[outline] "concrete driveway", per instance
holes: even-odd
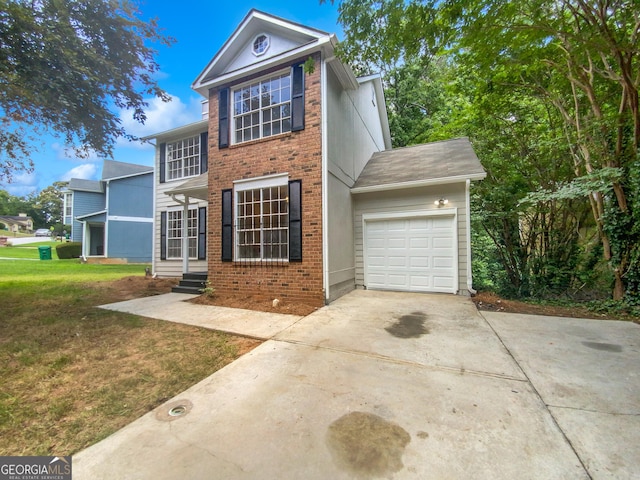
[[[451,296],[364,291],[358,290],[304,318],[272,318],[256,312],[236,311],[237,319],[229,322],[240,325],[263,321],[278,326],[269,332],[270,339],[254,350],[108,438],[73,457],[74,479],[214,479],[345,479],[378,478],[460,479],[639,478],[640,460],[634,447],[639,445],[640,381],[636,373],[639,357],[640,328],[635,324],[496,314],[479,315],[469,299]],[[235,330],[215,306],[188,313],[210,328]],[[149,316],[153,309],[145,298],[144,314]],[[135,300],[124,311],[137,312]]]

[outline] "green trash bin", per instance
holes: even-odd
[[[52,258],[52,254],[51,247],[49,246],[40,246],[38,247],[40,260],[51,260]]]

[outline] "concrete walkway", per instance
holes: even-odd
[[[108,306],[139,314],[176,321],[268,338],[262,345],[105,440],[73,456],[74,479],[237,479],[308,479],[413,478],[536,479],[639,478],[640,459],[634,447],[640,444],[640,381],[636,373],[640,352],[640,327],[626,323],[494,314],[479,315],[469,299],[452,296],[356,291],[306,317],[280,316],[186,304],[173,295],[154,297]],[[236,331],[244,324],[250,333]]]

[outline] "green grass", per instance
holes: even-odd
[[[0,284],[5,283],[9,285],[19,284],[27,288],[24,284],[31,284],[31,287],[40,288],[58,280],[62,277],[68,282],[108,281],[126,276],[143,274],[145,269],[149,265],[141,264],[124,264],[112,265],[84,264],[78,259],[71,259],[59,260],[56,255],[55,246],[58,242],[47,241],[24,245],[4,247],[0,248]],[[52,260],[40,260],[38,246],[52,246]]]
[[[52,250],[52,258],[57,260],[57,256],[55,246],[60,244],[59,242],[47,241],[33,243],[22,245],[0,247],[0,259],[26,259],[39,260],[39,253],[38,246],[50,246]]]

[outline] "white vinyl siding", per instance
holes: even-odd
[[[180,277],[183,273],[183,266],[182,259],[173,259],[161,260],[161,212],[167,212],[173,210],[181,210],[183,207],[173,200],[171,196],[164,193],[175,188],[175,182],[160,182],[160,170],[156,168],[155,177],[155,196],[154,229],[153,270],[159,277]],[[193,272],[203,272],[207,271],[207,260],[202,260],[190,259],[189,264],[189,270]],[[158,145],[164,142],[168,144],[180,140],[185,137],[184,136],[162,139],[155,139]],[[192,204],[189,208],[194,208],[207,207],[207,202],[191,199]],[[160,162],[159,149],[156,149],[156,166]]]

